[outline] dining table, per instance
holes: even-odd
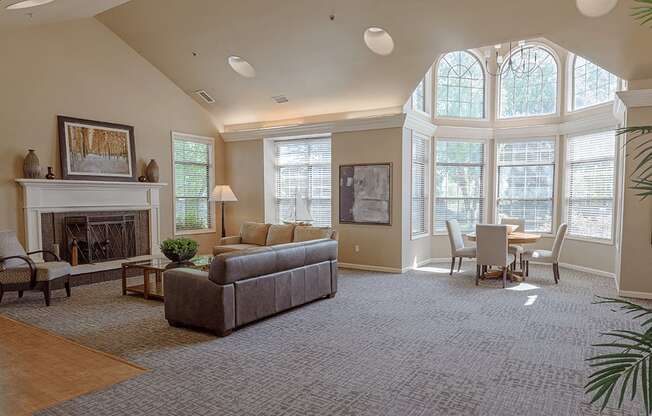
[[[521,232],[516,231],[508,234],[508,245],[519,245],[534,244],[542,238],[541,234]],[[522,281],[524,276],[524,271],[510,270],[508,272],[511,280]],[[486,273],[486,277],[495,278],[501,278],[502,273],[498,271],[491,271],[491,270]],[[475,242],[477,238],[475,233],[467,233],[466,238],[470,241]]]

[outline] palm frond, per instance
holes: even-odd
[[[638,196],[645,198],[652,195],[652,184],[649,180],[652,175],[652,142],[647,136],[652,133],[652,126],[633,126],[620,128],[616,130],[616,135],[629,135],[626,141],[626,146],[632,146],[634,141],[644,137],[649,139],[635,145],[633,149],[635,153],[633,159],[637,161],[637,165],[630,176],[638,175],[638,178],[632,180],[633,184],[632,189],[639,191]],[[652,0],[644,0],[651,4]]]
[[[627,314],[634,313],[638,313],[634,320],[645,316],[652,315],[652,309],[641,306],[630,301],[624,299],[596,296],[597,300],[592,303],[597,305],[602,304],[618,305],[620,310],[625,312]],[[642,325],[647,325],[652,323],[652,319],[650,319],[645,321]]]
[[[652,196],[652,180],[647,178],[642,179],[632,179],[633,184],[635,185],[630,188],[637,191],[636,195],[642,197],[640,198],[645,199],[648,197]]]
[[[638,20],[641,25],[644,25],[651,21],[652,21],[652,0],[636,0],[636,3],[641,4],[638,6],[632,7],[632,11],[631,16],[633,16],[635,20]]]

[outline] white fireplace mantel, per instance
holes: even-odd
[[[154,183],[103,181],[73,180],[21,179],[15,180],[23,189],[23,195],[27,251],[43,250],[42,243],[41,214],[57,212],[119,211],[134,210],[149,210],[150,245],[152,254],[160,254],[160,214],[159,191],[167,183]]]

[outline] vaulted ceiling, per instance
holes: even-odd
[[[59,0],[39,7],[17,10],[6,10],[7,6],[15,3],[19,0],[0,0],[0,31],[43,24],[48,24],[71,20],[79,18],[87,18],[124,3],[130,0]]]
[[[348,112],[401,106],[432,62],[442,52],[528,38],[544,37],[569,50],[587,58],[625,79],[652,79],[652,53],[648,53],[652,40],[652,29],[638,25],[630,16],[634,0],[620,0],[616,9],[605,17],[593,19],[582,17],[571,0],[191,0],[132,0],[100,14],[96,17],[188,93],[201,89],[208,91],[217,101],[209,105],[195,97],[222,124],[231,124],[297,118],[320,114]],[[396,46],[391,56],[377,56],[367,49],[362,39],[364,30],[371,26],[382,26],[392,35]],[[247,79],[235,74],[226,62],[229,55],[242,56],[256,68],[257,78]],[[121,0],[58,0],[56,2],[100,4],[121,3]],[[271,96],[286,95],[289,103],[275,104]]]

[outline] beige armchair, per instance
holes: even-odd
[[[551,250],[528,250],[523,253],[523,259],[525,263],[525,275],[529,276],[529,262],[532,261],[550,264],[552,264],[553,272],[555,283],[558,283],[560,278],[559,267],[559,259],[567,230],[567,223],[562,223],[558,230]]]
[[[27,253],[21,245],[13,231],[0,231],[0,303],[5,291],[17,291],[20,298],[25,290],[41,290],[44,295],[46,306],[50,305],[51,290],[54,282],[63,282],[68,298],[71,294],[70,281],[71,267],[69,263],[63,262],[53,253],[45,250],[35,251]],[[49,256],[55,260],[51,262],[36,263],[28,256],[41,253]]]

